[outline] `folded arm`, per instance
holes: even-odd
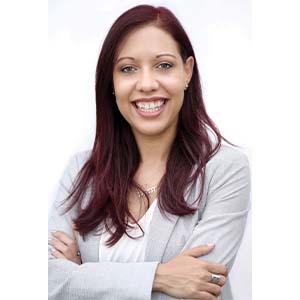
[[[84,263],[79,265],[69,260],[55,258],[52,254],[53,247],[49,245],[48,252],[49,256],[48,265],[48,286],[49,300],[65,300],[69,299],[76,300],[122,299],[127,300],[140,300],[151,299],[152,286],[158,262],[132,263],[92,262]],[[72,223],[72,219],[74,216],[73,209],[65,214],[61,215],[62,209],[61,205],[68,194],[80,167],[77,157],[74,157],[69,163],[59,183],[58,191],[49,216],[48,235],[49,240],[53,238],[51,232],[57,230],[65,233],[71,238],[75,239]]]
[[[250,208],[250,172],[247,158],[244,154],[239,153],[232,156],[221,158],[216,158],[219,162],[214,162],[212,167],[208,171],[209,183],[208,181],[207,198],[206,205],[201,216],[199,216],[199,221],[191,236],[183,247],[182,251],[200,245],[214,243],[215,247],[214,251],[201,258],[217,263],[224,264],[230,270],[232,266],[243,236],[246,224],[248,212]]]
[[[244,156],[233,159],[224,160],[208,168],[207,197],[206,205],[202,215],[192,234],[184,246],[182,252],[195,247],[206,244],[215,244],[214,250],[201,258],[208,261],[225,265],[230,270],[242,239],[249,208],[250,188],[250,179],[248,163]],[[105,298],[114,299],[151,299],[151,291],[155,275],[158,269],[158,262],[134,263],[112,263],[96,262],[79,265],[67,260],[53,258],[50,250],[49,255],[49,299],[86,299],[93,300]],[[59,216],[54,205],[50,217],[49,230],[62,230],[75,239],[72,226],[71,214]],[[68,194],[65,186],[71,186],[72,174],[67,172],[63,176],[56,203]],[[158,297],[158,293],[152,293],[152,298]],[[68,171],[75,167],[68,167]]]

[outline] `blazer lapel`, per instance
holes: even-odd
[[[175,226],[178,222],[179,216],[174,215],[167,213],[168,218],[165,217],[160,211],[157,205],[153,213],[152,220],[150,224],[150,229],[147,242],[145,254],[145,261],[162,261],[164,254],[166,248]],[[191,202],[196,198],[194,198],[196,190],[195,186],[190,185],[187,189],[184,197],[187,204],[191,205]]]
[[[161,213],[157,205],[154,210],[147,242],[145,253],[145,261],[161,261],[168,243],[179,217],[166,212],[167,218]],[[94,233],[88,235],[86,240],[83,242],[81,237],[79,235],[78,242],[81,253],[83,261],[95,262],[99,262],[99,251],[100,235],[97,235]],[[188,188],[185,194],[185,200],[189,205],[194,199],[195,190],[193,187],[192,189]],[[100,226],[95,232],[99,232]]]
[[[169,219],[162,215],[157,205],[153,213],[152,221],[151,221],[149,234],[146,247],[145,256],[145,261],[161,261],[168,242],[170,237],[179,217],[168,213],[166,213]]]

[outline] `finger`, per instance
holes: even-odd
[[[207,300],[218,300],[217,296],[214,295],[208,292],[200,291],[202,292],[197,292],[197,294],[195,296],[198,298],[196,299]]]
[[[52,231],[52,235],[56,238],[63,242],[64,244],[68,245],[72,245],[74,243],[74,239],[73,239],[68,235],[65,233],[61,231]]]
[[[217,285],[221,287],[225,284],[227,279],[225,279],[227,278],[221,275],[220,276],[218,283],[213,283],[212,281],[212,274],[208,272],[207,272],[204,277],[203,279],[208,283],[212,283],[212,284]]]
[[[67,246],[65,244],[58,240],[50,239],[48,240],[48,244],[52,246],[57,250],[58,250],[63,253],[67,250]]]
[[[52,250],[52,255],[57,258],[64,259],[66,259],[66,257],[60,252],[56,250],[54,250],[53,252]]]
[[[215,285],[217,285],[221,287],[225,284],[227,279],[225,279],[227,278],[221,275],[219,275],[220,277],[217,283],[213,282],[212,281],[212,273],[211,273],[207,271],[208,272],[203,273],[202,277],[202,281],[203,280],[207,283],[211,283]]]
[[[207,283],[205,286],[205,290],[210,293],[214,294],[215,296],[219,296],[221,292],[221,287],[219,285],[212,283]]]
[[[228,274],[228,270],[224,265],[212,262],[206,261],[205,262],[205,268],[211,273],[217,274],[220,275],[220,274],[226,276],[227,278]]]
[[[215,246],[216,245],[211,244],[209,245],[205,245],[196,247],[189,249],[188,249],[182,252],[181,255],[185,255],[190,256],[197,258],[201,256],[205,255],[211,252]]]
[[[224,276],[220,275],[220,279],[219,280],[216,284],[220,286],[220,287],[224,286],[225,282],[226,284],[227,278]]]

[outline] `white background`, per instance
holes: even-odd
[[[145,1],[136,1],[122,0],[105,2],[96,0],[90,1],[49,1],[49,79],[51,88],[48,93],[53,110],[52,115],[56,118],[52,130],[53,138],[52,159],[48,169],[49,189],[54,187],[62,170],[71,154],[78,151],[92,148],[95,128],[94,74],[100,48],[109,28],[117,17],[127,9]],[[250,54],[251,32],[251,2],[247,0],[203,0],[201,1],[146,1],[147,4],[164,5],[171,9],[179,19],[188,33],[194,47],[204,92],[204,97],[209,114],[219,127],[224,136],[233,142],[246,148],[247,154],[250,155],[251,139],[250,130],[251,117],[248,113],[251,102],[251,89],[250,74],[251,58]],[[246,233],[234,267],[231,273],[232,289],[236,299],[251,300],[251,217],[249,217]],[[51,204],[54,198],[55,188],[49,192]]]
[[[54,118],[51,129],[52,153],[55,157],[50,166],[49,180],[54,183],[57,179],[71,154],[92,147],[95,130],[95,112],[94,81],[96,64],[102,43],[111,25],[119,15],[129,8],[145,2],[141,1],[118,0],[106,1],[91,0],[87,1],[77,0],[59,0],[49,2],[49,28],[48,77],[49,83],[47,92],[49,112]],[[146,3],[158,5],[165,5],[171,9],[182,23],[189,35],[193,45],[198,63],[203,87],[205,100],[209,114],[219,127],[224,136],[233,142],[246,148],[251,155],[251,116],[248,112],[251,105],[251,76],[250,72],[251,62],[250,50],[251,30],[251,9],[249,0],[228,0],[174,1],[146,1]]]
[[[101,19],[101,27],[95,37],[93,21],[98,9],[91,9],[94,1],[79,1],[86,4],[81,13],[91,12],[90,17],[78,22],[76,31],[68,17],[62,22],[58,15],[64,12],[65,1],[49,1],[49,48],[47,44],[47,2],[40,0],[8,1],[0,3],[0,35],[1,39],[0,68],[0,125],[1,149],[0,162],[1,204],[0,217],[1,239],[0,254],[2,258],[0,272],[2,276],[1,296],[7,299],[47,299],[47,243],[46,238],[48,205],[57,181],[70,155],[79,150],[89,148],[93,134],[90,130],[94,125],[93,104],[93,77],[98,50],[86,56],[87,51],[95,51],[94,44],[99,51],[102,37],[100,33],[107,30],[117,15],[127,9],[127,5],[109,1],[113,13],[106,12]],[[233,74],[223,77],[219,74],[229,73],[233,55],[243,64],[242,56],[249,58],[249,33],[245,35],[237,46],[241,51],[237,51],[231,56],[229,49],[235,38],[222,40],[225,35],[237,36],[235,29],[226,31],[227,15],[244,4],[248,12],[248,1],[219,1],[220,6],[214,1],[198,1],[208,11],[219,17],[213,20],[211,29],[206,34],[202,32],[201,39],[192,34],[194,20],[188,12],[196,13],[194,1],[168,1],[168,5],[176,13],[191,37],[197,56],[205,91],[205,98],[209,113],[229,139],[250,149],[253,156],[252,164],[253,184],[253,299],[295,299],[298,293],[299,221],[299,150],[298,139],[300,94],[299,89],[299,13],[298,1],[252,0],[252,31],[251,62],[248,80],[238,80],[248,76],[242,71],[239,77]],[[59,82],[53,78],[52,65],[56,53],[64,53],[62,40],[54,38],[59,31],[72,33],[69,56],[77,60],[64,59],[73,72]],[[215,20],[219,20],[220,14],[224,15],[223,35],[218,39]],[[57,30],[52,27],[51,16],[57,6]],[[222,105],[216,85],[225,89],[222,97],[229,106]],[[64,60],[56,71],[58,78],[64,71]],[[86,23],[94,33],[86,34],[79,29],[84,29]],[[77,6],[78,1],[68,1],[74,7],[69,9],[69,16]],[[249,21],[235,19],[236,28]],[[222,67],[223,53],[220,44],[224,45],[226,56]],[[243,95],[238,105],[236,93]],[[222,84],[221,79],[229,81],[229,85]],[[57,98],[59,89],[64,98]],[[208,45],[215,50],[208,53]],[[216,74],[214,65],[220,65]],[[66,30],[60,30],[61,23]],[[210,54],[216,59],[209,59]],[[201,17],[202,10],[197,11]]]

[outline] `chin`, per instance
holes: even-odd
[[[147,137],[153,136],[151,137],[159,136],[165,131],[163,130],[154,130],[146,129],[144,130],[135,130],[135,132],[136,132],[140,135],[149,136]]]
[[[168,125],[162,126],[151,126],[147,125],[149,126],[137,127],[135,127],[133,131],[138,134],[150,137],[160,136],[167,133],[169,131],[173,131],[172,128],[172,126],[166,126]]]

